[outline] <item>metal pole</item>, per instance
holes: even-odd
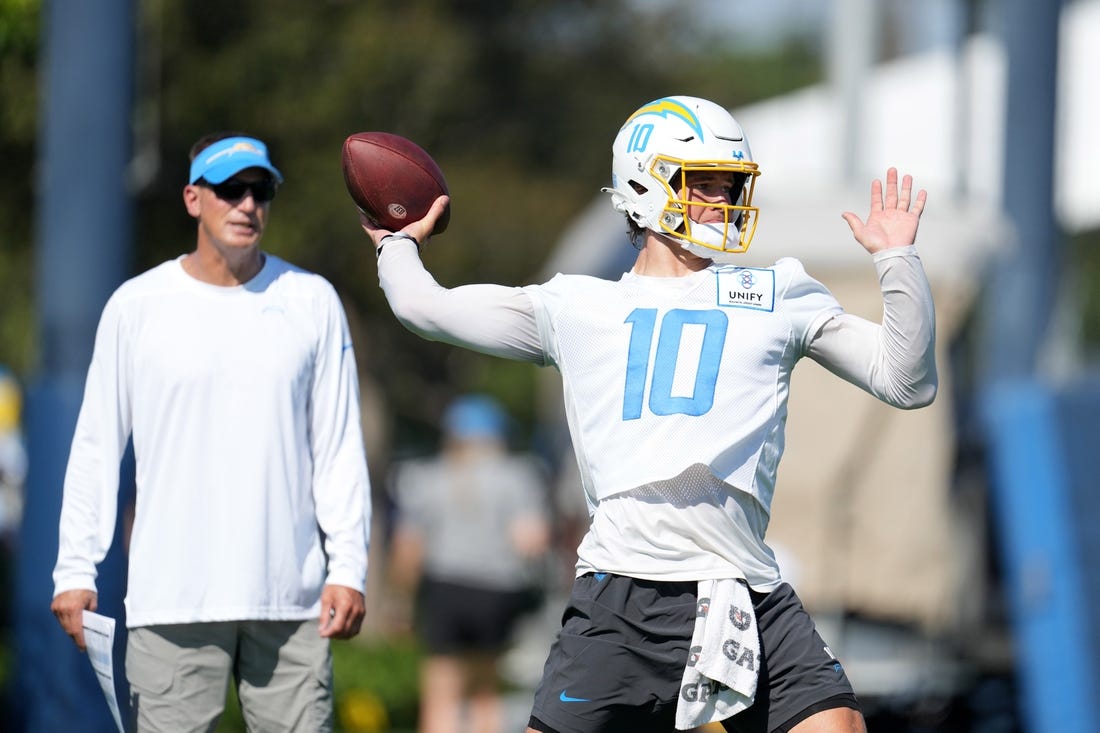
[[[982,357],[984,377],[989,381],[1034,377],[1055,307],[1063,250],[1053,206],[1053,175],[1058,36],[1061,1],[1003,0],[999,9],[1000,33],[1006,53],[1008,70],[1002,199],[1004,212],[1015,234],[1008,254],[992,268],[984,301]]]
[[[836,89],[839,107],[838,111],[840,156],[841,169],[844,183],[851,184],[859,180],[861,160],[859,154],[863,132],[862,117],[863,86],[867,84],[877,51],[874,42],[881,25],[878,3],[873,0],[833,0],[831,10],[827,71],[830,83]]]
[[[38,373],[29,380],[26,419],[29,465],[24,520],[21,534],[14,605],[17,661],[12,699],[15,729],[33,733],[69,730],[114,732],[115,726],[87,657],[79,653],[49,611],[64,471],[99,315],[108,295],[128,275],[132,213],[126,178],[130,152],[135,0],[55,0],[44,4],[44,58],[37,208],[37,288],[40,354]],[[125,559],[116,538],[115,549],[98,569],[99,611],[124,621],[121,601],[124,590]],[[115,679],[124,678],[120,654],[116,653]]]

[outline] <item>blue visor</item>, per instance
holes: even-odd
[[[446,433],[455,438],[506,438],[508,426],[508,416],[497,401],[486,395],[474,394],[460,397],[450,404],[443,417],[443,427]]]
[[[270,172],[278,182],[283,182],[283,175],[271,164],[266,145],[257,139],[246,137],[231,137],[216,142],[201,151],[191,163],[189,183],[194,184],[201,178],[212,184],[222,183],[237,173],[248,168],[261,168]]]

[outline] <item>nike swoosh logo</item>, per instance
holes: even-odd
[[[572,697],[567,695],[566,691],[564,689],[560,694],[559,699],[563,702],[586,702],[590,701],[589,699]]]

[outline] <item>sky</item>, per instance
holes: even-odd
[[[765,46],[779,42],[790,36],[816,38],[824,42],[834,7],[841,7],[838,0],[700,0],[634,0],[638,8],[659,10],[675,7],[687,12],[692,12],[703,26],[709,29],[722,26],[728,27],[731,39],[742,47]],[[907,0],[844,0],[848,2],[865,2],[881,8],[893,20],[900,51],[904,53],[916,52],[940,45],[952,44],[960,24],[963,0],[924,0],[918,3]]]

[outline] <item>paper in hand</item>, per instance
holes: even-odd
[[[83,629],[87,654],[105,695],[107,703],[120,733],[125,733],[116,696],[113,672],[113,649],[115,633],[115,619],[85,610],[83,614]]]

